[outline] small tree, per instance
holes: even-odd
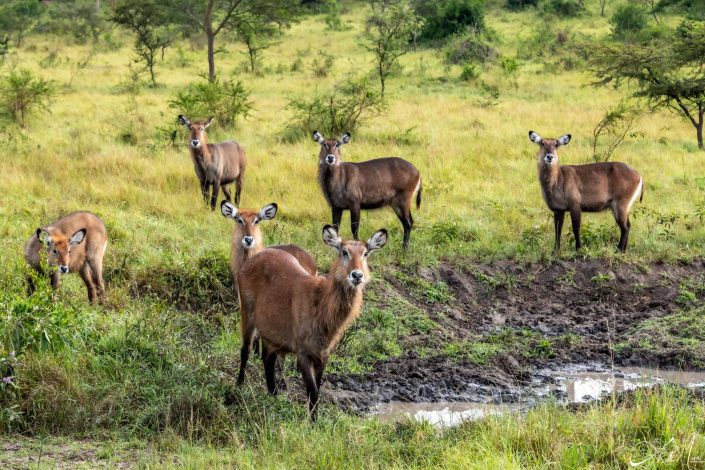
[[[229,30],[234,31],[243,30],[248,23],[251,30],[256,31],[266,25],[287,26],[294,20],[300,8],[299,3],[287,0],[164,0],[171,10],[173,21],[177,22],[187,30],[204,32],[207,42],[207,53],[209,70],[208,77],[211,82],[216,80],[215,57],[216,51],[215,44],[215,39],[221,32]]]
[[[28,114],[35,110],[47,110],[51,100],[56,95],[56,88],[54,82],[40,78],[35,78],[31,71],[24,69],[17,71],[13,71],[0,81],[0,102],[2,106],[10,115],[14,121],[22,127],[26,127],[26,119]]]
[[[624,4],[617,8],[610,21],[612,25],[613,34],[618,38],[623,39],[633,37],[644,30],[647,25],[647,14],[645,10],[642,6],[634,4]]]
[[[422,24],[421,20],[410,7],[407,1],[369,0],[371,14],[366,21],[366,31],[367,49],[375,54],[376,70],[380,80],[382,99],[384,96],[386,79],[391,73],[399,58],[409,52],[411,40]]]
[[[278,30],[272,24],[266,24],[260,25],[252,21],[245,21],[235,25],[235,31],[239,40],[245,45],[250,67],[251,73],[257,73],[259,64],[261,60],[261,55],[263,51],[275,44],[273,38]]]
[[[21,47],[25,36],[37,23],[45,9],[45,3],[35,0],[4,0],[0,5],[0,30],[10,35],[14,35],[16,47]]]
[[[162,6],[162,2],[154,0],[123,0],[115,9],[113,18],[114,22],[127,28],[136,33],[134,49],[138,57],[136,61],[144,63],[150,75],[152,86],[156,88],[156,81],[154,67],[160,51],[163,58],[164,51],[172,42],[171,35],[168,29],[167,10]]]
[[[0,65],[4,65],[5,59],[9,52],[10,47],[9,42],[9,36],[3,36],[5,37],[0,37]]]
[[[599,80],[594,84],[599,86],[610,84],[618,86],[623,82],[630,82],[637,88],[633,96],[645,98],[652,109],[665,108],[686,118],[695,127],[699,149],[705,150],[703,142],[703,124],[705,113],[705,21],[684,21],[670,38],[646,45],[640,44],[592,44],[587,47],[589,58],[589,66]]]
[[[593,131],[593,159],[596,161],[608,161],[613,153],[626,137],[628,133],[634,129],[639,110],[622,100],[617,106],[607,111],[603,117],[596,125]],[[600,141],[606,139],[606,144],[601,151],[597,149],[600,145]]]

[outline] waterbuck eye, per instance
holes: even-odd
[[[58,251],[56,249],[52,249],[52,253],[55,255],[58,255]]]
[[[364,257],[368,257],[368,256],[370,252],[366,250],[363,255]]]
[[[242,218],[238,218],[237,220],[240,225],[244,225],[245,223],[243,219]]]
[[[256,218],[253,223],[256,225],[260,223],[259,222],[262,220],[258,218]]]
[[[345,259],[349,259],[350,257],[349,252],[346,250],[343,251],[343,256]]]

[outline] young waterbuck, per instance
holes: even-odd
[[[228,185],[234,182],[236,186],[235,204],[239,204],[243,182],[246,163],[246,157],[244,149],[234,141],[228,141],[216,144],[207,144],[206,129],[213,123],[213,116],[206,121],[199,121],[191,122],[188,117],[178,115],[179,123],[185,126],[190,131],[189,146],[196,173],[200,182],[202,194],[207,205],[210,199],[211,210],[215,210],[217,199],[221,188],[227,200],[232,202],[232,197]],[[212,185],[212,194],[209,194],[210,188]]]
[[[387,206],[391,206],[403,225],[404,232],[403,247],[407,247],[414,222],[411,213],[412,197],[416,192],[416,208],[420,209],[422,190],[420,172],[410,163],[398,157],[382,158],[357,163],[341,162],[340,148],[351,139],[347,132],[338,139],[326,139],[316,130],[313,134],[313,139],[321,145],[319,157],[319,182],[324,195],[332,210],[332,224],[337,230],[344,210],[350,210],[353,239],[358,240],[360,209],[375,209]]]
[[[370,253],[383,247],[387,240],[387,232],[383,229],[377,232],[366,242],[341,240],[336,229],[328,224],[323,229],[323,241],[337,251],[337,257],[326,277],[312,275],[304,270],[299,262],[290,254],[281,250],[266,249],[246,262],[239,273],[242,344],[238,384],[243,384],[250,345],[256,328],[262,338],[264,367],[268,391],[276,395],[275,364],[278,354],[292,353],[296,355],[307,392],[311,417],[315,419],[323,372],[331,352],[347,329],[360,313],[363,299],[363,290],[370,277],[367,260]]]
[[[568,134],[556,139],[544,139],[531,130],[528,138],[539,146],[537,158],[538,176],[544,199],[549,207],[554,213],[555,239],[554,254],[559,254],[562,227],[566,210],[570,213],[575,242],[576,250],[581,248],[580,230],[581,212],[598,212],[610,209],[613,214],[621,232],[618,248],[622,253],[626,251],[630,227],[629,214],[632,206],[638,197],[643,197],[643,179],[638,172],[623,163],[615,162],[607,162],[579,165],[559,165],[557,148],[570,142],[572,136]]]
[[[247,260],[260,252],[265,248],[259,222],[271,220],[276,216],[278,208],[277,204],[273,203],[266,205],[258,211],[247,209],[239,209],[226,200],[221,202],[221,211],[224,217],[232,219],[236,222],[232,238],[230,267],[235,287],[237,289],[237,276],[242,266]],[[315,261],[311,255],[296,245],[276,245],[271,247],[286,251],[295,257],[306,271],[313,275],[317,273]]]
[[[102,274],[103,268],[103,258],[107,247],[108,237],[106,228],[100,218],[89,212],[82,211],[72,213],[47,226],[38,228],[26,244],[24,253],[26,262],[40,274],[44,273],[42,259],[46,256],[46,266],[48,266],[52,289],[58,288],[61,275],[71,273],[78,272],[86,285],[89,301],[94,304],[96,297],[102,302],[105,294],[104,283]],[[28,293],[31,295],[35,288],[33,279],[28,277]]]

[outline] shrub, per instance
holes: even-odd
[[[475,32],[469,32],[455,37],[445,50],[445,57],[447,62],[451,64],[462,64],[470,62],[478,62],[482,63],[496,59],[497,55],[496,50],[491,47],[483,37]]]
[[[425,21],[419,37],[421,40],[440,41],[459,33],[464,33],[468,28],[479,32],[485,29],[485,0],[445,0],[434,2],[422,0],[414,0],[414,9]]]
[[[472,64],[466,64],[463,68],[460,75],[460,79],[464,81],[471,81],[479,76],[479,72],[477,69],[476,65]]]
[[[584,7],[579,3],[575,0],[549,0],[545,5],[545,10],[550,13],[554,13],[558,16],[565,17],[574,17],[579,15],[583,11]]]
[[[25,128],[27,115],[34,110],[48,110],[48,106],[56,93],[56,88],[54,82],[50,80],[45,80],[39,77],[35,77],[31,71],[26,69],[21,69],[17,71],[14,70],[0,80],[0,104],[16,123]]]
[[[294,98],[289,100],[288,107],[294,114],[287,127],[285,138],[290,141],[309,136],[314,130],[318,130],[326,135],[336,135],[346,132],[354,132],[366,119],[381,114],[384,109],[383,99],[380,94],[370,82],[368,78],[354,78],[340,82],[327,93],[323,94],[317,94],[311,98]]]
[[[332,54],[327,54],[325,51],[321,50],[314,58],[312,62],[313,75],[316,77],[321,78],[327,77],[335,62],[335,58]]]
[[[647,12],[639,5],[631,3],[627,3],[619,6],[610,20],[612,27],[614,36],[621,38],[629,37],[644,31],[647,25]]]
[[[538,0],[506,0],[506,7],[511,10],[520,10],[532,6],[534,7],[538,5]]]
[[[247,117],[253,105],[249,100],[249,94],[240,81],[230,80],[221,81],[217,79],[213,82],[204,82],[192,84],[185,90],[177,93],[176,97],[169,102],[169,107],[185,115],[204,117],[213,116],[224,126],[234,125],[238,119]]]

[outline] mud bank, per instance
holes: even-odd
[[[536,391],[556,380],[551,371],[560,371],[566,364],[589,365],[594,369],[607,369],[609,365],[659,368],[701,369],[705,363],[705,341],[700,330],[688,331],[688,321],[670,317],[702,306],[702,295],[705,291],[705,263],[701,260],[689,263],[639,265],[601,260],[574,260],[547,264],[503,262],[482,265],[458,262],[446,263],[437,268],[403,272],[403,276],[385,273],[389,294],[402,296],[440,326],[427,335],[410,335],[410,343],[401,355],[376,363],[371,372],[360,375],[328,375],[323,395],[346,408],[365,412],[376,404],[390,401],[413,402],[459,401],[485,403],[515,403],[530,404],[543,397]],[[522,339],[515,344],[509,339],[484,361],[449,356],[438,346],[450,340],[469,347],[478,341],[484,341],[498,332],[519,332]],[[426,302],[419,295],[415,278],[431,285],[445,285],[450,300],[443,302]],[[526,348],[543,348],[544,354],[527,353]]]

